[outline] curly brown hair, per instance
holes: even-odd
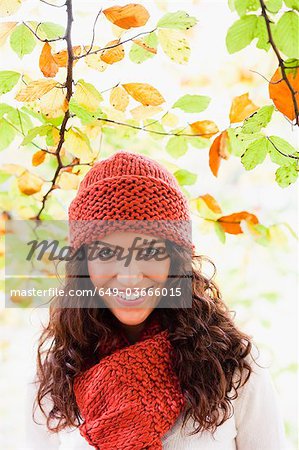
[[[161,302],[154,312],[159,314],[162,326],[169,330],[169,338],[174,350],[174,368],[180,381],[181,388],[186,400],[186,405],[183,418],[183,427],[191,417],[197,427],[190,435],[209,429],[212,433],[233,414],[232,400],[238,397],[238,391],[249,379],[252,369],[246,358],[251,352],[252,346],[251,337],[238,329],[233,320],[231,312],[223,300],[218,287],[213,279],[216,273],[215,264],[205,255],[193,255],[191,263],[189,253],[171,241],[166,240],[165,243],[173,265],[181,276],[170,280],[168,287],[181,286],[181,292],[192,294],[192,307],[185,307],[184,299],[188,295],[182,296],[182,304],[177,307],[168,307],[169,298],[161,298]],[[48,429],[53,432],[58,432],[67,427],[78,427],[82,418],[76,402],[73,390],[73,381],[75,376],[98,362],[100,357],[98,352],[99,344],[109,341],[110,345],[116,342],[115,330],[118,321],[107,307],[100,308],[92,302],[101,302],[100,296],[89,299],[89,303],[82,306],[82,298],[71,297],[71,308],[67,303],[67,290],[79,288],[79,279],[73,273],[83,273],[87,268],[87,262],[85,258],[81,261],[70,260],[66,263],[64,297],[54,297],[51,301],[49,323],[44,327],[38,342],[36,382],[38,386],[34,410],[38,406],[45,416]],[[215,270],[211,277],[205,276],[202,271],[204,261],[210,262]],[[89,277],[80,280],[80,288],[91,289],[93,285]],[[52,407],[47,413],[44,409],[42,402],[48,395],[51,399]],[[192,268],[189,274],[186,268],[188,258]],[[235,378],[236,372],[238,376],[237,382]]]

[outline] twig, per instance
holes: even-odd
[[[60,8],[65,6],[67,4],[65,3],[61,5],[56,5],[46,1],[47,0],[40,0],[41,2],[53,7]]]
[[[120,122],[110,119],[99,117],[95,119],[102,121],[110,123],[114,123],[114,124],[131,128],[150,133],[166,136],[180,136],[193,137],[197,137],[209,135],[209,133],[196,134],[180,133],[182,132],[171,133],[154,130],[150,130],[143,127],[141,127],[134,125]],[[187,125],[185,128],[189,127]]]
[[[127,39],[123,41],[121,41],[116,44],[115,44],[105,47],[99,49],[94,51],[88,52],[84,54],[77,56],[74,57],[75,60],[83,58],[89,55],[96,54],[103,51],[111,49],[133,40],[142,35],[149,34],[155,31],[156,29],[156,28],[154,29],[146,32],[142,32],[133,37]]]
[[[94,23],[93,28],[92,39],[91,44],[89,49],[86,53],[85,56],[89,55],[91,52],[93,48],[95,37],[95,30],[98,19],[102,11],[102,8],[101,8],[96,17]]]
[[[37,32],[32,29],[26,22],[22,22],[33,34],[39,41],[46,43],[46,42],[51,43],[49,42],[54,42],[62,40],[66,38],[66,36],[50,39],[43,39],[38,36]],[[40,25],[39,23],[38,27]]]
[[[268,141],[269,141],[276,150],[282,155],[286,157],[296,159],[294,160],[299,160],[299,156],[295,156],[291,154],[286,154],[282,152],[282,151],[277,148],[277,147],[269,137],[267,136]]]
[[[72,0],[66,0],[67,16],[67,25],[65,39],[67,43],[68,60],[67,67],[67,76],[65,85],[67,90],[66,99],[69,102],[73,94],[73,65],[74,57],[72,45],[72,40],[71,36],[72,28],[73,17],[72,4]],[[61,170],[63,166],[60,153],[62,147],[65,140],[65,134],[68,121],[70,117],[69,107],[65,113],[61,126],[60,131],[60,138],[56,150],[53,154],[55,155],[57,159],[58,165],[51,182],[52,183],[50,188],[45,194],[42,200],[42,205],[35,219],[40,220],[41,214],[45,207],[46,201],[49,195],[55,188],[56,182]]]
[[[279,65],[281,69],[282,77],[289,89],[290,90],[293,102],[296,119],[296,125],[299,125],[299,111],[296,96],[296,92],[287,77],[283,58],[282,58],[276,45],[274,41],[272,33],[270,24],[271,22],[268,16],[266,7],[264,1],[265,0],[259,0],[262,10],[262,16],[264,17],[266,24],[268,34],[269,42],[272,48],[275,53],[279,63]]]

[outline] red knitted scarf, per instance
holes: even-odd
[[[100,450],[162,450],[161,438],[174,424],[184,406],[184,399],[177,376],[174,372],[172,363],[173,349],[168,338],[168,330],[162,330],[157,317],[153,316],[143,330],[138,342],[131,345],[123,333],[119,333],[117,347],[110,355],[105,347],[105,355],[97,364],[77,376],[74,381],[74,392],[79,409],[84,421],[80,426],[80,433],[87,440],[89,444]]]

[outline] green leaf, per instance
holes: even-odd
[[[62,26],[58,24],[51,22],[45,22],[38,26],[37,33],[41,39],[54,39],[65,36],[65,28]]]
[[[252,114],[249,118],[245,119],[244,124],[242,128],[242,132],[245,133],[254,133],[258,132],[267,125],[270,121],[274,110],[274,106],[270,105],[272,106],[265,106],[261,108],[257,111]]]
[[[188,143],[189,144],[195,148],[200,149],[207,148],[209,145],[210,147],[210,139],[203,138],[199,136],[193,136],[195,137],[190,136],[188,137],[186,137],[186,139]]]
[[[227,130],[229,138],[228,144],[229,146],[228,150],[233,155],[241,157],[250,144],[254,141],[263,137],[263,134],[259,133],[246,134],[241,132],[242,127],[230,128],[230,126]]]
[[[269,150],[269,144],[267,138],[263,136],[263,138],[256,140],[250,144],[245,152],[241,157],[241,161],[243,165],[246,170],[251,170],[264,161]]]
[[[255,36],[256,27],[257,23],[257,15],[247,15],[236,21],[228,30],[226,38],[226,45],[229,53],[231,54],[241,50],[251,43]]]
[[[290,158],[279,153],[279,150],[285,154],[287,154],[292,155],[296,153],[296,149],[293,146],[283,139],[277,136],[269,136],[269,154],[272,162],[281,166],[285,165],[293,164],[294,160],[294,158]]]
[[[16,131],[4,118],[0,119],[0,151],[1,151],[7,148],[13,141],[16,135]]]
[[[32,142],[35,137],[38,136],[45,136],[53,127],[50,125],[44,125],[36,127],[35,127],[29,131],[27,135],[25,137],[22,142],[23,147],[24,146]]]
[[[8,179],[13,175],[2,170],[0,170],[0,184],[2,184],[8,180]]]
[[[180,64],[186,64],[189,60],[191,52],[190,46],[187,40],[181,31],[168,29],[158,29],[158,36],[159,42],[164,52],[171,60]]]
[[[188,148],[188,144],[186,138],[183,136],[174,136],[169,139],[167,144],[166,147],[167,152],[174,158],[178,158],[185,154],[187,152]]]
[[[176,171],[175,170],[174,174],[180,185],[192,185],[196,182],[197,178],[197,175],[184,169],[180,169]]]
[[[184,11],[180,10],[173,13],[168,13],[163,16],[158,22],[157,25],[158,28],[166,28],[186,30],[193,26],[197,23],[197,19],[195,17],[189,16],[189,14]]]
[[[15,109],[13,108],[6,114],[6,118],[14,125],[21,131],[19,132],[26,133],[31,127],[32,129],[32,122],[29,116],[20,110],[19,109]]]
[[[265,0],[265,5],[268,12],[275,14],[282,8],[282,0]]]
[[[235,8],[237,12],[241,17],[245,15],[248,11],[254,11],[258,10],[261,6],[259,0],[235,0]]]
[[[147,119],[143,121],[144,127],[147,130],[155,131],[161,133],[166,133],[166,131],[162,124],[158,122],[153,122],[153,119]],[[164,139],[165,135],[156,133],[149,133],[152,139],[159,140]]]
[[[296,12],[292,11],[288,11],[283,14],[278,21],[275,27],[274,32],[274,39],[279,50],[289,57],[295,58],[299,58],[299,47],[298,43],[299,35],[299,16]]]
[[[279,167],[275,173],[276,177],[276,180],[280,187],[284,188],[288,186],[296,181],[298,177],[298,172],[296,169],[297,164],[295,161],[293,164],[285,166]]]
[[[155,54],[150,52],[144,48],[137,44],[133,42],[131,49],[129,53],[129,58],[130,58],[132,62],[139,64],[155,56]],[[140,40],[143,42],[147,45],[152,48],[157,49],[158,43],[158,38],[155,32],[153,32]]]
[[[259,16],[257,22],[255,37],[258,38],[256,45],[256,47],[260,49],[265,49],[263,50],[268,51],[270,47],[269,39],[268,34],[265,18],[263,16]]]
[[[19,24],[10,35],[10,44],[12,49],[17,53],[20,58],[23,58],[24,55],[29,54],[33,51],[36,45],[36,39],[33,34],[24,24]]]
[[[0,103],[0,118],[1,118],[7,113],[10,111],[14,110],[15,109],[11,106],[4,103]]]
[[[221,242],[224,244],[226,241],[226,235],[224,230],[223,229],[223,228],[219,222],[215,222],[214,225],[214,227],[216,234]]]
[[[294,9],[298,11],[299,11],[299,0],[284,0],[284,2],[288,8]]]
[[[20,73],[12,71],[0,71],[0,95],[4,94],[10,91],[16,85],[19,80],[20,76]]]
[[[94,121],[98,118],[102,117],[103,118],[107,118],[107,115],[100,108],[96,111],[92,112],[87,111],[84,107],[81,106],[72,98],[69,104],[69,108],[71,113],[76,115],[81,121],[83,125],[86,125]]]
[[[178,108],[184,111],[184,112],[193,113],[198,113],[204,111],[208,106],[211,100],[211,98],[207,96],[197,95],[191,95],[187,94],[179,98],[172,107],[173,108]]]

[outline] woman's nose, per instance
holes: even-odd
[[[123,285],[127,287],[138,285],[138,284],[143,278],[143,274],[138,266],[138,262],[136,265],[136,262],[133,257],[127,266],[126,266],[123,260],[123,263],[119,265],[116,277],[119,282]]]

